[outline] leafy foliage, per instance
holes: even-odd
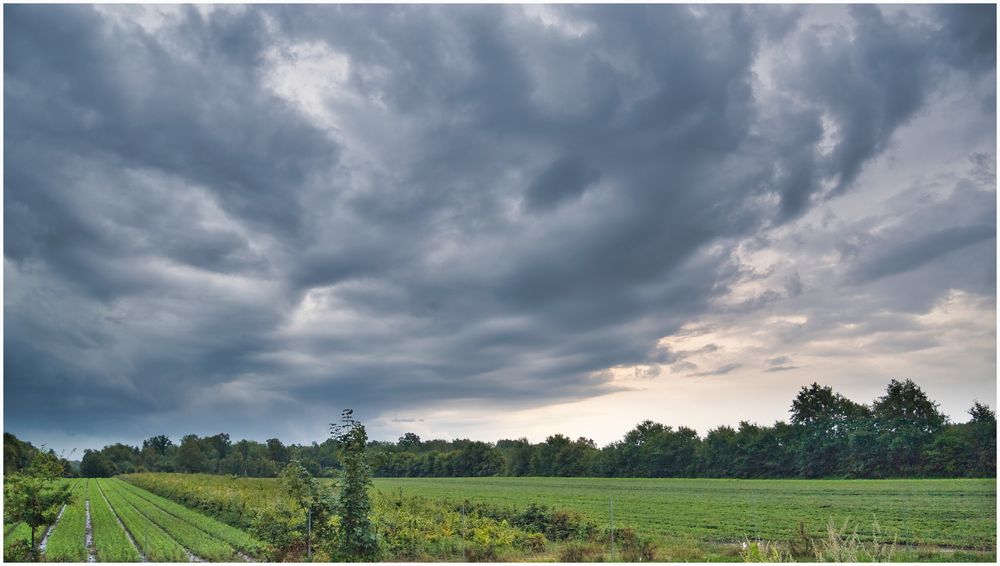
[[[72,497],[69,483],[58,481],[63,471],[63,464],[53,455],[40,452],[33,454],[33,459],[28,467],[4,478],[4,523],[24,523],[30,530],[29,553],[36,560],[39,529],[53,523],[56,519],[63,505],[69,503]]]
[[[299,515],[300,521],[295,527],[296,532],[306,533],[307,553],[311,550],[312,540],[322,540],[334,534],[331,523],[336,511],[336,501],[333,495],[325,485],[319,483],[299,461],[293,459],[283,469],[280,476],[284,489],[301,511]]]
[[[951,424],[915,382],[891,380],[884,395],[865,406],[816,383],[803,387],[792,401],[790,422],[777,422],[769,426],[743,421],[737,427],[721,426],[700,437],[695,430],[681,426],[676,429],[647,419],[626,433],[621,441],[599,448],[587,437],[574,440],[560,434],[551,435],[536,445],[523,438],[492,443],[468,440],[426,440],[407,432],[396,442],[366,441],[366,462],[372,477],[484,477],[507,476],[603,477],[857,478],[922,477],[996,477],[996,428],[993,410],[977,402],[970,410],[971,421]],[[83,456],[82,475],[105,476],[131,471],[176,471],[231,474],[246,477],[275,477],[293,460],[314,477],[335,477],[343,472],[343,450],[338,435],[311,445],[284,445],[280,440],[231,442],[226,433],[208,437],[184,436],[179,447],[160,434],[144,441],[142,450],[117,444]]]
[[[371,469],[366,459],[367,435],[364,426],[353,418],[353,410],[347,409],[342,412],[342,420],[340,424],[331,425],[335,437],[341,447],[341,458],[343,465],[338,508],[339,521],[337,525],[335,555],[340,559],[348,561],[371,561],[377,559],[379,550],[377,537],[372,526],[370,515],[371,505],[368,490],[371,485]]]

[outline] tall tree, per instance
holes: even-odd
[[[202,448],[202,444],[197,435],[190,434],[183,437],[177,453],[177,464],[179,469],[185,472],[192,473],[199,473],[209,471],[209,462],[208,457]]]
[[[845,457],[849,449],[849,423],[867,417],[868,409],[835,392],[828,386],[820,386],[815,382],[807,387],[802,387],[793,402],[790,411],[792,415],[791,420],[799,435],[797,455],[799,473],[806,477],[821,477],[830,475],[843,470]]]
[[[149,448],[156,454],[161,456],[166,454],[167,449],[174,445],[170,438],[165,435],[157,435],[143,441],[143,449]]]
[[[341,461],[343,465],[338,509],[340,517],[337,535],[337,552],[339,560],[348,561],[375,561],[378,556],[378,542],[370,518],[371,504],[368,492],[371,483],[371,470],[366,458],[367,434],[364,426],[353,418],[353,410],[347,409],[342,412],[341,423],[331,425],[332,431],[341,448]]]
[[[86,449],[80,465],[80,475],[87,478],[110,477],[116,475],[119,471],[112,461],[104,455],[102,451],[98,451]]]
[[[946,423],[946,418],[938,409],[938,403],[931,401],[923,391],[910,379],[901,382],[893,378],[887,387],[886,394],[874,401],[872,408],[875,428],[879,437],[880,447],[887,460],[886,465],[896,475],[912,475],[920,472],[923,462],[923,454],[933,437]]]
[[[971,434],[974,453],[974,466],[969,475],[973,475],[981,477],[995,477],[997,460],[997,421],[995,413],[987,406],[976,401],[968,412],[972,419],[968,423],[972,430]]]

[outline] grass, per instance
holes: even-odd
[[[93,543],[98,562],[140,562],[140,557],[139,553],[122,528],[102,494],[97,480],[91,480],[87,481],[87,490],[90,508]]]
[[[47,539],[44,553],[46,561],[71,562],[84,562],[87,557],[87,550],[85,541],[86,521],[86,486],[84,480],[75,480],[73,484],[72,500],[67,506]]]
[[[107,500],[126,528],[149,561],[158,562],[185,562],[189,561],[187,553],[183,547],[133,506],[115,485],[117,480],[106,480],[102,479],[97,481]]]
[[[387,493],[399,493],[456,501],[464,499],[521,508],[532,502],[579,511],[602,525],[609,523],[609,502],[613,498],[616,525],[630,525],[668,547],[683,538],[700,543],[738,543],[746,539],[787,541],[793,539],[800,522],[808,536],[826,537],[829,522],[868,521],[875,515],[887,541],[895,537],[900,545],[960,548],[994,552],[996,545],[996,480],[790,480],[662,479],[548,478],[376,478],[374,487]]]

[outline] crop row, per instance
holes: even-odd
[[[231,562],[244,558],[243,553],[255,556],[262,556],[266,546],[244,532],[168,500],[116,479],[64,480],[72,486],[71,497],[49,534],[44,547],[44,559],[51,562],[84,562],[88,559],[87,533],[87,516],[89,507],[92,550],[95,560],[102,562],[136,562],[144,560],[155,561],[184,562],[194,558]],[[4,555],[7,560],[25,559],[22,554],[30,543],[31,529],[23,523],[4,524]],[[36,529],[36,543],[43,537],[47,527]],[[25,545],[14,555],[14,545]]]
[[[160,562],[184,562],[189,561],[189,557],[183,546],[142,513],[125,498],[115,484],[114,480],[99,480],[99,484],[109,504],[122,522],[132,538],[149,561]]]
[[[45,548],[45,556],[47,561],[74,562],[82,562],[86,560],[87,552],[85,541],[86,521],[86,480],[79,480],[73,483],[72,499],[64,509],[58,521],[47,538]]]
[[[104,496],[99,484],[99,480],[89,480],[87,486],[88,498],[90,502],[90,509],[93,543],[97,560],[103,562],[140,562],[140,554],[115,516]]]
[[[216,561],[233,561],[238,558],[236,551],[229,545],[211,536],[197,527],[165,511],[148,500],[139,496],[133,488],[119,481],[113,481],[111,490],[129,505],[158,527],[171,538],[200,558]]]
[[[197,528],[209,535],[228,544],[234,549],[253,555],[261,553],[264,549],[264,545],[246,533],[226,524],[213,519],[167,499],[122,481],[121,485],[123,489],[153,505],[164,512]]]
[[[380,558],[389,561],[516,560],[537,556],[548,543],[540,532],[530,532],[501,519],[465,513],[451,506],[423,499],[386,497],[374,494],[371,517],[379,536],[383,554]],[[123,476],[125,481],[181,505],[196,509],[247,529],[269,545],[274,559],[299,559],[306,534],[306,515],[287,494],[280,480],[185,474],[143,473]],[[330,552],[329,545],[314,545],[314,552]],[[329,554],[314,554],[320,561],[336,558]],[[313,523],[314,531],[334,524],[320,525]]]

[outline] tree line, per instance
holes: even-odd
[[[779,421],[768,427],[744,421],[735,428],[721,425],[702,436],[688,426],[675,428],[647,420],[626,433],[621,440],[599,448],[592,440],[555,434],[536,444],[524,439],[505,439],[492,443],[469,440],[426,440],[407,432],[395,442],[369,441],[366,457],[376,476],[398,477],[541,476],[783,478],[996,477],[996,415],[988,406],[976,402],[969,411],[969,422],[952,423],[914,382],[892,380],[882,395],[869,404],[857,403],[817,383],[801,388],[791,405],[789,422]],[[177,444],[162,434],[143,441],[141,448],[120,443],[85,452],[77,473],[92,477],[147,471],[210,473],[273,478],[293,459],[315,476],[333,476],[342,468],[336,437],[317,444],[287,446],[277,439],[231,441],[228,433],[205,437],[187,435]]]

